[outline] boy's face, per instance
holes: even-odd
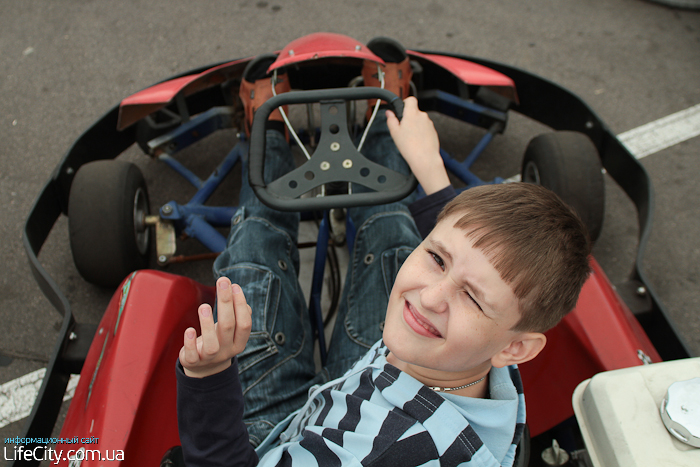
[[[517,299],[510,286],[506,283],[481,250],[473,248],[471,239],[467,238],[464,230],[454,227],[457,215],[444,219],[414,251],[405,262],[398,274],[390,296],[383,335],[384,341],[393,354],[390,361],[414,377],[449,381],[480,374],[494,366],[510,364],[499,357],[521,333],[510,331],[520,318]]]

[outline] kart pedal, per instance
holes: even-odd
[[[329,216],[330,224],[331,238],[335,246],[341,246],[345,245],[346,239],[346,210],[344,209],[337,208],[331,210]]]

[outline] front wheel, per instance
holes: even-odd
[[[567,204],[575,210],[586,226],[592,241],[597,239],[602,229],[604,214],[605,192],[601,161],[596,148],[590,139],[584,134],[571,131],[558,131],[537,136],[530,141],[526,150],[522,165],[522,181],[541,185],[555,192]]]
[[[69,197],[69,232],[71,249],[75,264],[82,277],[94,284],[107,287],[116,287],[131,271],[147,268],[151,244],[149,230],[144,221],[149,212],[149,204],[146,184],[142,174],[136,165],[122,161],[110,160],[102,160],[83,165],[77,172],[72,184]]]

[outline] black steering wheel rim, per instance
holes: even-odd
[[[249,153],[249,182],[256,195],[267,206],[282,211],[301,211],[331,209],[391,203],[405,198],[417,187],[417,180],[413,174],[405,175],[370,161],[357,150],[349,134],[346,119],[346,100],[381,99],[388,103],[398,118],[402,117],[403,103],[396,95],[387,90],[375,87],[359,87],[287,92],[277,95],[267,101],[256,111],[251,131]],[[321,135],[317,149],[308,161],[294,170],[268,184],[264,183],[265,124],[269,116],[277,107],[293,104],[317,103],[321,103]],[[300,198],[302,194],[318,186],[333,182],[351,182],[365,186],[375,191],[319,197]]]

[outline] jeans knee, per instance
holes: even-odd
[[[227,247],[216,259],[213,266],[215,278],[224,275],[223,271],[237,264],[244,263],[258,264],[269,268],[274,271],[278,270],[283,274],[291,271],[295,278],[298,274],[299,259],[295,236],[291,235],[288,228],[298,228],[298,221],[287,219],[292,225],[285,226],[283,221],[281,228],[277,224],[277,220],[251,216],[251,209],[241,208],[232,221],[232,227]]]

